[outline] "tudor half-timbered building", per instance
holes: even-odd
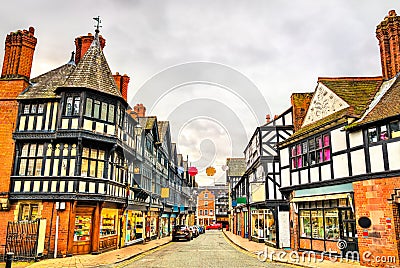
[[[54,255],[93,253],[116,248],[121,242],[119,221],[127,204],[128,187],[135,184],[133,176],[129,176],[128,161],[133,162],[134,148],[130,143],[134,140],[131,126],[136,124],[135,120],[127,115],[126,88],[124,93],[117,86],[103,53],[99,35],[97,31],[90,45],[75,62],[73,58],[65,65],[32,79],[30,85],[18,96],[19,106],[18,118],[13,136],[16,142],[14,168],[10,184],[10,200],[16,200],[16,220],[32,220],[36,218],[46,218],[49,222],[46,233],[49,240],[47,251],[57,251]]]
[[[287,247],[290,243],[288,228],[289,224],[289,207],[287,202],[279,190],[281,185],[279,156],[277,152],[276,144],[286,139],[293,133],[292,114],[292,107],[272,120],[267,119],[267,123],[259,127],[257,127],[244,152],[246,164],[246,169],[244,176],[248,182],[249,200],[248,198],[249,216],[248,232],[251,239],[260,242],[264,242],[275,247]]]
[[[346,258],[356,259],[368,252],[376,256],[394,256],[397,264],[399,255],[399,207],[398,203],[399,175],[399,118],[400,112],[398,104],[400,93],[398,80],[399,60],[396,56],[400,50],[398,27],[400,23],[400,18],[394,11],[390,11],[388,16],[377,27],[377,36],[381,47],[382,69],[383,77],[368,77],[320,78],[301,126],[291,137],[278,145],[281,158],[282,192],[291,198],[291,247],[297,250],[330,251]],[[367,264],[368,260],[360,257],[361,264]]]

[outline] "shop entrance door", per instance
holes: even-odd
[[[357,260],[359,259],[358,248],[358,242],[356,226],[356,221],[354,217],[354,214],[351,209],[339,209],[339,217],[340,235],[340,239],[343,241],[338,242],[338,246],[341,250],[342,256],[344,258],[348,257]]]

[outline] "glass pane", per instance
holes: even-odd
[[[34,166],[35,160],[33,159],[29,159],[28,162],[28,166],[27,175],[30,176],[34,175]]]
[[[88,160],[86,159],[82,159],[82,163],[81,174],[83,176],[87,176],[88,172],[87,174],[88,170]]]
[[[312,231],[312,237],[314,238],[318,238],[322,239],[324,238],[324,234],[323,215],[322,210],[318,210],[316,211],[312,211],[311,213]]]
[[[329,135],[324,135],[323,138],[324,147],[326,147],[330,145],[330,139]]]
[[[302,153],[307,153],[308,149],[307,151],[307,142],[303,142],[302,145]]]
[[[339,239],[339,226],[338,211],[335,209],[328,209],[330,210],[325,210],[325,231],[326,239],[336,240]]]
[[[36,156],[36,144],[31,144],[29,151],[29,156],[32,157]]]
[[[297,167],[300,168],[302,167],[302,157],[301,156],[296,158],[297,160]]]
[[[100,161],[98,163],[98,170],[97,177],[102,178],[103,178],[104,168],[104,162]]]
[[[311,237],[311,232],[310,215],[310,211],[301,210],[300,213],[300,231],[301,237]]]
[[[101,105],[101,119],[105,121],[107,120],[107,103],[104,103],[104,101]]]
[[[371,128],[369,129],[368,130],[368,134],[369,142],[377,142],[377,132],[376,128]]]
[[[73,114],[75,115],[79,115],[80,107],[80,97],[75,97],[74,104]]]
[[[86,103],[86,108],[85,115],[90,117],[92,114],[92,110],[93,100],[91,98],[87,98]]]
[[[314,139],[310,139],[309,142],[309,150],[311,151],[315,150],[315,140]]]
[[[95,177],[96,175],[96,161],[90,161],[90,175],[91,177]]]
[[[323,160],[323,151],[321,150],[317,150],[316,154],[317,158],[317,163],[321,163]]]
[[[321,137],[317,137],[316,140],[316,144],[317,148],[322,148],[322,138]]]
[[[303,154],[302,153],[302,149],[301,144],[298,144],[297,147],[297,155]]]
[[[324,151],[324,161],[330,161],[331,157],[330,159],[330,148],[325,148]]]
[[[25,174],[26,167],[27,161],[27,159],[21,159],[19,171],[19,176],[24,176]]]
[[[43,113],[44,109],[44,104],[39,104],[38,107],[38,113]]]
[[[38,159],[36,162],[35,174],[33,175],[38,176],[40,176],[41,175],[42,163],[43,160],[42,159]]]
[[[95,159],[97,159],[97,150],[95,149],[91,149],[90,158]]]
[[[22,151],[21,156],[25,156],[25,158],[28,154],[28,149],[29,145],[28,144],[24,144]]]
[[[31,109],[31,113],[36,113],[37,111],[37,105],[36,104],[32,104]]]
[[[387,126],[385,125],[384,125],[380,127],[380,135],[379,140],[387,140],[388,138]]]
[[[395,121],[390,123],[391,138],[395,138],[400,137],[400,126],[399,121]]]
[[[28,104],[29,105],[24,105],[24,114],[29,114],[30,109],[30,105]]]
[[[100,113],[100,102],[95,100],[94,103],[94,113],[93,117],[99,119]]]
[[[36,219],[38,214],[38,206],[36,205],[32,205],[31,208],[31,219],[29,220],[33,220],[32,221]]]
[[[72,105],[73,99],[72,97],[68,97],[67,99],[66,106],[65,115],[69,116],[72,115]]]
[[[105,160],[105,151],[101,150],[99,150],[99,152],[98,159]]]
[[[37,154],[36,155],[40,157],[43,156],[43,144],[39,144],[37,148]]]
[[[85,147],[84,146],[82,156],[85,157],[87,157],[88,159],[89,155],[89,148]]]
[[[109,103],[108,110],[109,108],[108,115],[108,121],[112,123],[114,122],[114,105],[110,104]]]

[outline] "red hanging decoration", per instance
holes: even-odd
[[[190,167],[188,171],[188,172],[190,176],[194,176],[198,174],[198,171],[196,167]]]

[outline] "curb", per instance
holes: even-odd
[[[272,259],[273,260],[269,260],[269,262],[274,263],[272,262],[279,263],[290,265],[301,267],[314,268],[319,267],[317,266],[308,265],[304,264],[294,263],[287,261],[276,260]],[[238,247],[248,252],[251,252],[248,249],[236,243],[226,234],[224,230],[222,231],[225,237],[226,238]]]
[[[127,257],[119,260],[113,263],[113,264],[117,264],[122,263],[122,262],[127,261],[143,254],[147,252],[155,249],[161,246],[166,245],[172,242],[171,241],[172,240],[167,241],[166,243],[157,245],[150,248],[134,254]]]

